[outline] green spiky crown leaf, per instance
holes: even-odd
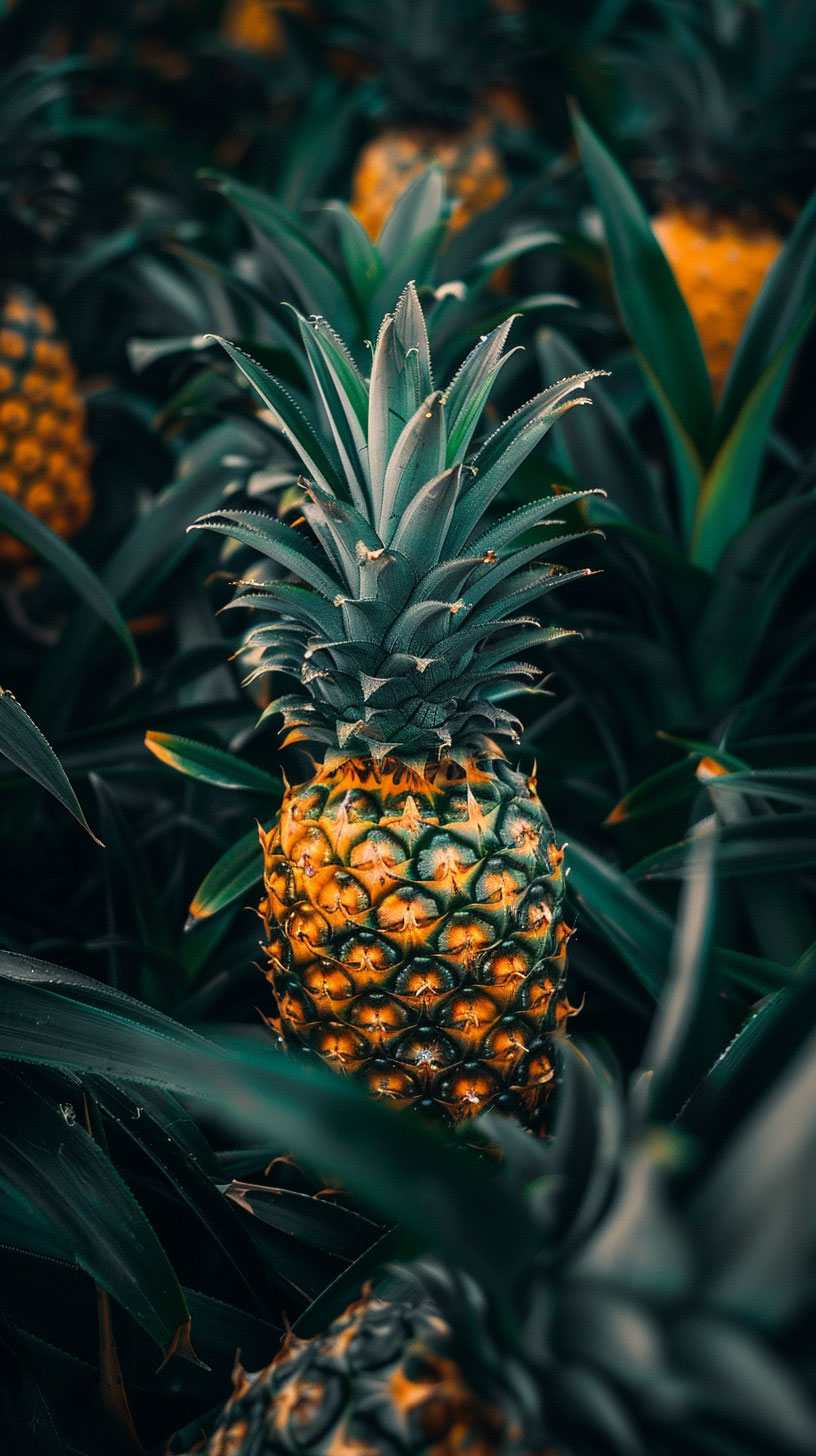
[[[224,340],[220,341],[279,421],[302,462],[303,515],[315,541],[277,520],[254,512],[221,510],[194,523],[250,545],[288,574],[284,579],[241,582],[231,606],[260,610],[273,619],[249,633],[245,646],[257,654],[257,672],[279,672],[298,679],[300,691],[274,701],[266,713],[282,712],[290,741],[318,742],[345,758],[361,754],[424,761],[443,752],[468,752],[494,738],[518,741],[518,720],[500,703],[540,673],[523,655],[566,634],[529,616],[529,605],[563,582],[589,573],[585,570],[567,572],[542,560],[544,551],[576,538],[574,534],[543,540],[535,529],[587,491],[533,501],[490,525],[483,519],[505,483],[562,412],[583,400],[574,396],[594,370],[555,383],[511,416],[468,459],[470,446],[496,378],[508,356],[504,349],[512,318],[479,341],[444,392],[434,387],[425,321],[414,286],[410,284],[379,330],[369,380],[363,377],[345,346],[323,319],[297,316],[305,352],[331,433],[306,418],[287,391],[253,360]]]

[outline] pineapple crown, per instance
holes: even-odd
[[[651,159],[649,166],[656,187],[681,202],[704,203],[717,209],[760,208],[767,217],[777,211],[786,219],[812,192],[816,144],[813,95],[816,90],[816,8],[790,0],[758,5],[744,0],[724,8],[709,0],[686,11],[665,11],[668,33],[646,38],[620,61],[642,111],[631,116],[638,148],[645,136]]]
[[[29,275],[43,245],[52,245],[63,237],[76,212],[78,184],[59,155],[60,127],[69,128],[73,121],[70,112],[72,78],[78,67],[75,62],[51,62],[29,58],[0,71],[0,222],[3,234],[2,282]]]
[[[324,14],[327,40],[340,47],[358,53],[374,72],[376,83],[376,104],[394,123],[454,127],[466,124],[482,91],[505,78],[511,69],[513,53],[519,50],[522,16],[499,8],[493,0],[385,0],[373,6],[369,0],[322,0],[317,9]]]
[[[479,1125],[503,1153],[503,1186],[525,1196],[532,1224],[526,1267],[519,1217],[512,1222],[516,1246],[494,1250],[493,1290],[509,1289],[512,1312],[502,1318],[501,1297],[468,1269],[469,1248],[460,1265],[426,1258],[404,1274],[401,1291],[396,1268],[384,1290],[393,1298],[425,1298],[443,1323],[434,1343],[439,1354],[453,1356],[471,1390],[503,1414],[508,1443],[495,1446],[503,1455],[566,1450],[575,1455],[747,1456],[760,1451],[799,1456],[816,1449],[811,1350],[813,1285],[802,1272],[814,1240],[813,1220],[796,1158],[813,1137],[812,1111],[805,1112],[804,1085],[815,1074],[813,1037],[795,1060],[787,1079],[771,1085],[748,1113],[732,1103],[730,1137],[706,1158],[688,1132],[700,1111],[694,1100],[676,1126],[643,1119],[635,1097],[627,1105],[598,1059],[566,1042],[560,1050],[563,1080],[557,1120],[547,1140],[531,1139],[509,1120],[489,1113]],[[782,1133],[794,1115],[797,1134],[789,1142]],[[712,1120],[729,1117],[721,1106]]]
[[[309,421],[286,390],[241,350],[220,341],[273,413],[304,464],[302,512],[317,544],[274,518],[253,512],[220,510],[194,523],[252,546],[295,578],[240,582],[231,606],[261,610],[275,619],[249,633],[244,645],[259,655],[257,673],[275,671],[297,678],[301,690],[272,702],[264,714],[282,713],[289,732],[285,740],[324,743],[333,757],[393,755],[423,765],[432,757],[482,750],[494,737],[518,741],[519,720],[499,704],[540,672],[520,655],[571,633],[542,624],[524,611],[529,603],[589,570],[566,571],[542,560],[543,551],[586,532],[542,540],[536,529],[566,505],[593,492],[577,491],[534,501],[487,525],[483,519],[505,483],[562,412],[583,400],[574,394],[596,371],[583,372],[551,386],[505,420],[468,461],[470,445],[495,380],[509,356],[504,350],[512,318],[478,341],[445,391],[434,388],[425,318],[412,283],[380,327],[368,381],[324,318],[297,316],[303,345],[330,428],[330,438]]]

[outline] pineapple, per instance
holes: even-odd
[[[669,16],[670,36],[647,41],[628,63],[634,93],[646,112],[637,117],[638,145],[644,132],[652,154],[639,165],[653,181],[658,209],[653,225],[699,333],[715,397],[719,400],[742,330],[770,267],[783,245],[786,228],[813,188],[812,90],[816,80],[816,11],[790,0],[763,7],[739,0],[727,18],[711,0],[685,16]]]
[[[260,908],[267,938],[268,975],[276,997],[278,1029],[341,1069],[357,1072],[373,1094],[401,1107],[412,1103],[459,1121],[495,1102],[535,1119],[542,1090],[554,1075],[546,1034],[560,1030],[571,1009],[562,991],[568,931],[563,916],[564,882],[562,858],[533,782],[512,771],[491,744],[458,760],[445,756],[411,767],[394,755],[348,759],[319,770],[309,782],[287,791],[277,824],[263,837],[265,897]]]
[[[769,1089],[756,1046],[726,1054],[729,1075],[738,1077],[741,1102],[701,1084],[710,1135],[692,1101],[676,1129],[638,1114],[647,1071],[627,1103],[594,1064],[574,1052],[563,1065],[565,1083],[551,1140],[532,1140],[490,1118],[505,1157],[496,1182],[509,1236],[490,1257],[476,1207],[469,1222],[462,1208],[457,1268],[428,1257],[410,1270],[393,1269],[311,1340],[288,1335],[272,1364],[252,1375],[236,1367],[234,1392],[200,1452],[204,1456],[585,1456],[808,1456],[816,1449],[812,1321],[816,1237],[808,1192],[812,1184],[814,1040],[775,1063],[784,1073]],[[812,1024],[813,980],[798,1013]],[[778,1032],[764,1023],[766,1057]],[[453,1157],[448,1181],[453,1185],[462,1170]],[[746,1052],[751,1061],[740,1077],[736,1065]]]
[[[377,238],[387,217],[410,183],[431,165],[439,166],[447,189],[453,200],[449,225],[454,233],[502,199],[509,186],[501,155],[491,138],[491,125],[488,116],[480,115],[469,126],[449,134],[443,130],[425,127],[388,128],[364,146],[354,169],[350,208],[373,240]]]
[[[46,149],[43,128],[48,120],[48,108],[61,99],[62,80],[49,65],[31,61],[9,68],[2,76],[0,116],[0,225],[4,237],[0,268],[0,491],[17,500],[61,536],[69,538],[88,521],[93,504],[89,473],[91,451],[86,432],[86,414],[67,344],[60,336],[54,314],[41,297],[38,276],[49,250],[61,240],[70,217],[72,190],[57,156]],[[32,559],[29,549],[5,532],[0,532],[0,567],[23,567]]]
[[[206,1456],[271,1456],[276,1453],[308,1451],[316,1456],[457,1456],[489,1456],[505,1450],[502,1413],[471,1390],[455,1360],[444,1352],[452,1331],[430,1300],[391,1302],[376,1298],[368,1289],[316,1340],[301,1340],[290,1332],[272,1366],[250,1377],[238,1366],[234,1393],[206,1450]],[[348,1415],[344,1420],[336,1397],[341,1390]]]
[[[16,499],[60,536],[70,538],[88,521],[93,504],[89,473],[91,450],[85,432],[85,407],[76,385],[76,376],[66,344],[59,337],[53,312],[25,288],[9,288],[0,307],[0,490]],[[0,563],[13,564],[30,560],[30,550],[6,532],[0,533]]]
[[[270,517],[224,510],[196,522],[256,547],[303,581],[243,582],[232,605],[265,611],[272,620],[247,635],[256,670],[281,672],[298,680],[300,692],[275,700],[265,712],[282,712],[291,742],[322,743],[325,756],[308,781],[287,788],[277,821],[262,837],[265,891],[260,906],[272,1003],[269,1021],[286,1045],[299,1045],[360,1080],[377,1097],[456,1123],[494,1105],[538,1127],[553,1071],[552,1043],[572,1011],[563,987],[567,946],[562,856],[534,782],[507,763],[501,744],[518,742],[518,720],[500,704],[538,671],[518,655],[565,635],[525,614],[525,605],[585,570],[567,573],[540,560],[548,544],[529,532],[586,491],[532,502],[492,526],[482,519],[513,471],[592,374],[588,372],[554,385],[502,424],[469,461],[470,443],[499,370],[511,320],[480,340],[446,391],[434,390],[425,320],[412,284],[380,328],[368,381],[324,319],[299,320],[305,350],[330,419],[333,440],[324,443],[279,384],[232,345],[225,346],[285,428],[304,465],[302,511],[318,545]]]
[[[433,163],[440,167],[453,204],[449,226],[456,231],[500,200],[509,189],[509,180],[497,138],[495,96],[513,96],[512,87],[504,86],[509,35],[518,29],[518,17],[499,13],[492,0],[454,0],[443,6],[435,0],[384,0],[374,7],[365,0],[322,0],[329,19],[328,44],[343,57],[358,55],[373,72],[378,131],[364,146],[355,164],[351,188],[351,209],[375,241],[391,209],[410,183]]]

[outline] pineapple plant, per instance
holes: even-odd
[[[36,290],[36,267],[45,247],[58,237],[64,220],[64,178],[53,159],[39,156],[37,127],[43,110],[55,99],[55,82],[46,66],[22,64],[8,70],[0,83],[0,215],[5,233],[0,261],[0,491],[14,498],[63,538],[73,536],[88,520],[94,505],[89,473],[91,451],[86,428],[86,412],[68,346],[60,334],[54,312]],[[0,532],[0,566],[13,568],[31,561],[29,549],[5,532]]]
[[[232,1396],[202,1443],[200,1426],[184,1436],[202,1456],[341,1456],[635,1456],[760,1456],[808,1456],[816,1444],[812,1372],[813,1228],[810,1193],[814,1120],[810,1093],[816,1056],[812,1028],[813,961],[797,993],[780,992],[700,1082],[687,1081],[692,1045],[674,1019],[679,986],[662,1002],[648,1046],[641,1076],[625,1101],[608,1070],[566,1044],[553,1137],[534,1141],[499,1119],[486,1117],[483,1130],[500,1144],[504,1162],[492,1189],[491,1220],[503,1212],[513,1236],[486,1254],[483,1232],[461,1205],[457,1257],[430,1255],[408,1268],[393,1267],[328,1324],[319,1322],[312,1339],[288,1334],[272,1364],[250,1375],[237,1365]],[[681,999],[700,1045],[698,985]],[[444,1184],[451,1189],[459,1172],[454,1159]]]
[[[327,12],[327,42],[344,55],[359,59],[363,74],[373,73],[378,132],[363,146],[354,166],[351,188],[351,209],[373,239],[378,237],[388,214],[410,183],[432,164],[439,166],[453,200],[449,226],[457,231],[502,199],[510,185],[497,135],[493,91],[501,98],[501,110],[507,110],[509,41],[518,29],[518,17],[498,10],[491,0],[461,0],[442,6],[431,0],[386,0],[374,7],[365,0],[330,0],[315,9]]]
[[[206,1456],[261,1456],[307,1450],[315,1456],[388,1452],[388,1456],[454,1456],[460,1452],[480,1456],[507,1451],[531,1453],[527,1447],[506,1445],[507,1432],[500,1410],[475,1393],[450,1351],[451,1327],[428,1297],[390,1301],[376,1297],[368,1286],[321,1336],[306,1341],[289,1332],[279,1354],[270,1366],[250,1376],[238,1365],[234,1392],[206,1448]]]
[[[308,780],[287,788],[278,817],[262,835],[265,891],[260,906],[272,1003],[268,1020],[286,1045],[299,1045],[360,1080],[378,1097],[455,1123],[493,1105],[538,1126],[553,1073],[552,1042],[572,1012],[564,987],[566,944],[563,857],[531,776],[511,768],[502,746],[518,742],[519,721],[501,703],[540,674],[522,655],[564,636],[526,613],[527,604],[587,570],[565,572],[541,559],[550,546],[574,539],[542,540],[538,527],[586,491],[534,501],[491,525],[484,517],[505,483],[593,372],[582,373],[550,387],[500,425],[472,456],[469,448],[502,361],[511,319],[480,340],[445,391],[434,388],[425,319],[413,284],[381,325],[367,380],[325,320],[298,318],[303,346],[332,430],[325,442],[282,386],[239,349],[221,341],[279,422],[303,463],[302,513],[315,542],[271,517],[224,509],[195,522],[253,547],[298,579],[242,580],[232,606],[264,612],[268,620],[245,638],[257,674],[274,671],[295,678],[300,690],[272,701],[263,716],[282,713],[289,743],[320,744],[325,756]]]
[[[438,373],[451,373],[474,339],[495,322],[496,300],[492,290],[496,267],[513,267],[516,259],[555,244],[556,236],[525,214],[519,194],[493,216],[450,243],[446,224],[450,205],[439,169],[432,167],[410,183],[389,214],[380,242],[372,243],[347,205],[336,200],[298,211],[283,205],[265,191],[217,171],[203,174],[245,224],[251,245],[232,255],[231,270],[217,281],[211,268],[203,273],[201,254],[184,270],[185,282],[201,299],[200,307],[189,318],[193,328],[211,316],[216,285],[222,333],[256,339],[292,353],[292,369],[298,374],[299,333],[287,308],[279,311],[283,297],[307,314],[328,312],[360,366],[367,363],[383,314],[392,311],[408,279],[412,277],[422,300]],[[538,317],[547,306],[546,298],[534,301]],[[241,297],[251,279],[254,297]],[[533,313],[524,317],[524,328],[530,329]]]
[[[709,0],[688,17],[669,15],[670,35],[648,40],[626,63],[634,95],[646,112],[638,114],[638,144],[645,129],[649,153],[639,164],[653,186],[658,208],[652,224],[697,327],[715,397],[720,398],[736,347],[765,277],[781,249],[790,224],[812,189],[814,158],[811,99],[816,78],[816,13],[789,0],[761,7],[739,0],[723,11]]]

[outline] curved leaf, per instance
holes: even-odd
[[[716,901],[717,828],[708,824],[689,844],[687,869],[676,921],[666,982],[649,1034],[641,1065],[650,1074],[647,1097],[649,1122],[668,1121],[675,1116],[722,1046],[717,982],[711,971],[712,936]]]
[[[631,969],[643,988],[658,1000],[671,955],[673,921],[668,914],[645,895],[629,877],[582,845],[571,841],[565,847],[571,887],[577,894],[579,904],[599,927],[609,942]],[[791,975],[789,968],[771,961],[716,947],[712,953],[712,963],[719,977],[761,996],[788,983]]]
[[[816,813],[802,813],[776,814],[723,825],[716,869],[719,876],[770,875],[784,875],[801,868],[816,865]],[[628,872],[633,881],[679,877],[689,872],[688,859],[691,841],[682,841],[654,853],[639,862]]]
[[[197,519],[187,530],[211,530],[247,545],[298,576],[331,602],[341,589],[340,583],[329,577],[320,564],[326,557],[310,545],[305,538],[273,517],[256,512],[220,510]]]
[[[784,342],[746,399],[736,421],[705,477],[697,504],[692,533],[692,558],[696,564],[713,571],[727,545],[751,517],[755,494],[768,441],[771,423],[779,401],[793,354],[816,311],[816,302]]]
[[[263,861],[258,831],[255,827],[227,850],[210,870],[199,887],[190,905],[187,929],[196,922],[213,915],[247,894],[261,881],[263,873]],[[264,827],[267,831],[271,824],[267,823]]]
[[[752,795],[805,808],[814,806],[816,799],[816,769],[801,768],[756,770],[750,769],[735,770],[714,778],[707,782],[707,787],[715,798],[722,792],[733,792]]]
[[[538,1236],[521,1194],[498,1188],[493,1172],[464,1146],[457,1151],[457,1178],[450,1178],[451,1150],[448,1141],[416,1119],[402,1118],[329,1069],[276,1053],[272,1041],[243,1038],[215,1046],[171,1023],[173,1036],[161,1029],[169,1022],[119,994],[116,1013],[81,1003],[38,985],[26,985],[19,970],[12,981],[4,978],[5,965],[19,966],[22,958],[0,955],[0,1056],[159,1085],[205,1101],[244,1135],[275,1140],[324,1176],[341,1176],[344,1185],[386,1218],[401,1221],[406,1233],[481,1278],[503,1306],[510,1293],[508,1282],[522,1275],[538,1245]],[[496,1243],[507,1244],[508,1219],[513,1227],[513,1242],[498,1272],[495,1259]],[[58,968],[43,967],[41,974],[63,975]]]
[[[691,797],[700,788],[695,772],[699,759],[699,751],[682,761],[668,766],[638,784],[619,800],[607,817],[606,824],[616,824],[634,820],[656,813],[682,802]],[[744,768],[742,761],[719,749],[711,747],[706,752],[706,756],[722,767],[724,772]]]
[[[774,614],[790,582],[816,550],[816,494],[782,501],[755,516],[733,540],[718,564],[704,608],[690,642],[689,657],[701,697],[707,708],[720,711],[740,690]]]
[[[600,386],[593,394],[593,411],[578,410],[566,413],[553,437],[553,449],[566,459],[578,482],[588,486],[602,484],[610,502],[622,510],[631,522],[670,540],[675,534],[669,514],[643,453],[638,447],[623,416],[616,407],[607,390]],[[586,367],[585,361],[569,342],[553,330],[541,330],[537,336],[537,347],[544,376],[549,378],[575,374]]]
[[[280,1231],[341,1258],[354,1259],[364,1252],[378,1232],[378,1226],[355,1211],[347,1209],[335,1201],[314,1195],[266,1185],[257,1185],[235,1180],[224,1188],[227,1198],[259,1219]]]
[[[269,195],[218,172],[205,169],[199,174],[208,181],[240,211],[251,226],[263,249],[268,251],[308,312],[325,313],[334,327],[345,336],[352,337],[356,332],[356,319],[341,280],[289,209],[284,207]]]
[[[26,545],[57,571],[102,620],[113,630],[128,652],[138,677],[141,672],[137,647],[125,620],[112,596],[105,585],[72,547],[5,492],[0,492],[0,526]]]
[[[188,776],[219,787],[256,792],[278,796],[283,793],[283,785],[278,778],[228,752],[188,738],[149,729],[145,736],[145,745],[160,761]]]
[[[118,1301],[147,1332],[167,1357],[175,1351],[193,1358],[189,1343],[189,1314],[181,1286],[147,1218],[109,1159],[81,1124],[82,1108],[68,1102],[50,1101],[27,1084],[22,1076],[7,1068],[1,1076],[4,1114],[0,1130],[0,1180],[57,1227],[78,1264]]]
[[[370,296],[382,277],[382,261],[377,250],[362,225],[346,205],[332,199],[324,204],[325,212],[333,218],[337,229],[339,245],[349,282],[361,315],[366,314]]]
[[[59,801],[94,839],[97,844],[102,844],[90,828],[69,780],[56,755],[34,722],[10,692],[0,687],[0,751]]]
[[[282,423],[284,433],[291,442],[309,472],[327,489],[342,495],[342,475],[337,465],[332,461],[310,423],[295,400],[266,369],[249,355],[221,336],[207,335],[207,339],[220,344],[256,391],[265,404]]]
[[[587,176],[604,223],[617,297],[631,339],[648,367],[650,381],[655,380],[676,413],[682,429],[700,453],[706,450],[713,421],[713,401],[707,369],[696,329],[669,264],[653,232],[645,210],[624,172],[579,112],[574,111],[574,124]]]
[[[432,165],[417,177],[399,197],[386,218],[375,245],[385,267],[390,269],[411,245],[424,238],[443,221],[446,204],[443,175],[439,167]]]
[[[788,338],[797,332],[802,319],[809,314],[816,299],[816,192],[801,213],[780,254],[770,269],[740,337],[728,375],[716,423],[718,438],[721,443],[730,432],[747,399]]]

